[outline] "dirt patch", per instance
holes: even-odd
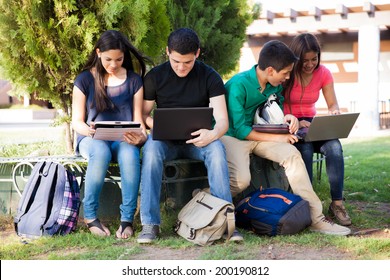
[[[378,213],[379,214],[384,216],[385,217],[389,217],[390,215],[390,203],[374,202],[375,203],[370,202],[354,201],[349,201],[348,203],[355,206],[358,209],[356,210],[362,212],[369,211],[373,211]]]
[[[261,246],[257,249],[252,249],[252,252],[247,252],[248,248],[243,245],[237,244],[234,249],[236,255],[247,256],[242,259],[282,260],[340,260],[344,259],[347,260],[354,259],[354,256],[348,252],[332,247],[312,248],[304,246],[292,245],[294,244],[287,245],[273,244]],[[133,260],[192,260],[201,259],[203,255],[210,254],[211,247],[206,247],[194,246],[189,248],[181,249],[162,248],[160,247],[147,245],[149,246],[142,246],[140,254],[123,254],[120,259]]]
[[[128,255],[124,254],[120,259],[133,260],[190,260],[199,259],[204,252],[205,248],[195,246],[190,248],[178,249],[165,248],[154,246],[146,245],[148,246],[142,246],[141,253]]]
[[[4,229],[3,227],[1,230],[0,228],[0,236],[2,240],[4,240],[9,237],[13,235],[17,236],[16,235],[14,229],[8,228]]]
[[[371,212],[374,218],[375,214],[379,217],[390,217],[390,203],[383,203],[379,202],[371,203],[359,201],[349,201],[348,203],[354,206],[358,212]],[[383,224],[382,229],[378,228],[363,229],[352,226],[351,227],[354,236],[359,236],[363,238],[365,237],[376,238],[390,238],[390,224]]]
[[[269,245],[268,248],[262,248],[259,253],[258,259],[291,260],[331,260],[354,259],[353,255],[347,252],[342,251],[334,247],[311,248],[309,247],[293,245]]]
[[[353,233],[353,236],[356,236],[364,238],[365,237],[386,239],[390,238],[390,229],[386,228],[387,229],[370,229],[358,230]]]

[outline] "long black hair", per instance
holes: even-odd
[[[137,73],[142,77],[144,77],[146,70],[146,61],[151,62],[151,60],[145,56],[131,44],[127,38],[120,32],[115,30],[106,30],[100,37],[96,43],[83,69],[84,70],[90,70],[94,68],[93,75],[94,75],[95,91],[95,100],[97,111],[101,112],[110,108],[114,108],[113,104],[108,97],[105,88],[104,79],[106,72],[96,52],[97,48],[102,52],[110,50],[120,50],[124,55],[122,67]]]

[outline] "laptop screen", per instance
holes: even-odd
[[[153,127],[152,134],[153,140],[188,140],[192,138],[191,133],[200,129],[212,129],[212,124],[213,108],[209,107],[189,107],[187,108],[157,108],[154,110],[153,121]]]

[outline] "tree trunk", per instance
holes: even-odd
[[[74,154],[74,150],[73,143],[74,142],[73,131],[71,127],[72,106],[71,105],[72,100],[70,94],[62,94],[61,97],[61,109],[63,113],[62,119],[61,122],[64,127],[65,134],[64,136],[64,140],[66,147],[66,153],[69,154]]]
[[[65,137],[66,151],[68,154],[72,154],[74,153],[73,140],[73,134],[71,130],[71,127],[69,122],[67,122],[63,124],[65,129]]]

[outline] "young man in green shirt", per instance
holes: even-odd
[[[251,176],[249,167],[251,154],[279,163],[284,169],[290,185],[293,192],[309,202],[312,222],[310,229],[319,233],[338,235],[347,235],[351,233],[350,229],[336,224],[326,219],[322,212],[322,205],[320,200],[313,189],[300,153],[293,145],[298,140],[294,133],[298,130],[299,124],[297,119],[292,115],[285,115],[284,121],[290,124],[290,134],[274,134],[258,132],[252,129],[253,121],[257,108],[266,101],[271,94],[276,94],[281,102],[283,102],[282,89],[282,84],[290,75],[297,58],[285,44],[276,40],[266,42],[260,53],[258,63],[250,70],[234,75],[226,84],[227,93],[226,97],[229,117],[229,128],[226,134],[221,139],[225,146],[229,168],[231,191],[233,197],[245,190],[250,184]]]

